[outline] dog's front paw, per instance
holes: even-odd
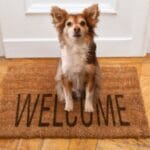
[[[65,105],[65,111],[69,111],[67,112],[73,111],[73,103],[72,102],[70,103]]]
[[[59,101],[63,103],[65,103],[65,99],[63,98],[61,99],[60,97]]]
[[[87,103],[86,105],[85,103],[85,112],[94,112],[94,109],[92,104]]]

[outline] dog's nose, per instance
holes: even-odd
[[[75,27],[74,30],[75,33],[80,33],[80,28],[79,27]]]

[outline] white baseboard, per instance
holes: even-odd
[[[60,57],[59,44],[58,40],[56,39],[48,39],[44,38],[46,39],[4,39],[5,57],[8,58],[31,58],[56,57]],[[132,37],[114,37],[110,38],[100,38],[96,39],[97,47],[97,56],[100,57],[123,57],[138,56],[142,56],[146,55],[141,51],[141,53],[137,52],[136,50],[132,50]]]

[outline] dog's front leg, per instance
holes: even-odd
[[[94,111],[93,104],[95,89],[95,78],[94,73],[90,72],[88,75],[88,78],[85,89],[86,93],[85,100],[85,112],[93,112]]]
[[[73,109],[73,105],[72,90],[72,82],[67,79],[67,77],[64,77],[63,80],[63,87],[65,99],[65,110],[68,111],[72,111]]]

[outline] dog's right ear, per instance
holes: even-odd
[[[68,14],[65,10],[60,8],[56,6],[55,6],[53,7],[52,7],[51,11],[50,15],[51,14],[53,21],[53,22],[55,26],[58,30],[59,32],[61,30],[64,25],[66,19]]]

